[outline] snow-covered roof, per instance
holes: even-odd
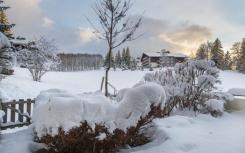
[[[146,53],[143,53],[150,57],[162,57],[162,54],[159,52],[150,52]]]
[[[7,47],[11,47],[11,45],[9,40],[1,31],[0,34],[0,48]]]
[[[163,55],[166,55],[164,56],[173,57],[182,58],[186,58],[187,56],[183,54],[179,53],[168,53]]]
[[[164,54],[160,52],[150,52],[146,53],[143,53],[146,55],[150,57],[161,57],[165,56],[170,57],[182,58],[186,58],[187,56],[181,53],[164,53]]]

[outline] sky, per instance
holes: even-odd
[[[115,52],[121,48],[129,46],[133,55],[139,56],[144,52],[156,52],[165,49],[175,52],[183,53],[188,55],[195,51],[201,43],[208,41],[214,41],[217,37],[222,41],[224,50],[228,50],[234,42],[240,41],[245,35],[245,0],[154,0],[133,0],[133,6],[128,14],[130,18],[135,19],[142,15],[143,19],[142,24],[137,33],[143,35],[136,40],[125,44],[119,48],[115,49]],[[89,53],[99,53],[104,55],[107,50],[106,42],[97,38],[93,33],[93,29],[86,18],[90,18],[93,23],[94,21],[96,27],[96,17],[91,7],[94,5],[95,0],[7,0],[6,2],[11,8],[7,12],[10,22],[17,24],[13,30],[16,36],[20,35],[30,39],[35,39],[41,36],[46,37],[49,39],[54,39],[57,46],[60,52]]]

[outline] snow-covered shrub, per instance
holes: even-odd
[[[6,114],[1,110],[1,106],[0,106],[0,127],[3,121],[3,117]],[[0,132],[1,132],[1,129],[0,129]],[[1,136],[0,139],[1,139]],[[1,104],[0,104],[1,105]],[[1,133],[0,133],[1,134]]]
[[[34,125],[34,129],[37,137],[36,141],[47,144],[50,147],[50,151],[59,150],[66,151],[72,149],[72,152],[76,152],[76,149],[87,148],[87,152],[91,152],[95,149],[101,150],[104,152],[113,152],[118,149],[126,147],[128,145],[132,147],[143,144],[149,141],[148,137],[144,135],[144,129],[148,127],[146,125],[156,117],[155,110],[164,109],[165,103],[165,93],[163,87],[155,83],[145,83],[126,90],[121,96],[121,100],[118,102],[114,102],[100,93],[93,93],[77,95],[73,95],[61,90],[50,90],[42,92],[37,98],[33,116]],[[95,143],[99,145],[94,146]]]
[[[0,125],[3,121],[3,117],[5,114],[1,109],[0,111]]]
[[[7,37],[2,33],[0,31],[0,73],[3,73],[7,75],[12,74],[7,72],[10,72],[7,70],[11,70],[13,65],[13,61],[14,53],[12,47],[11,49],[11,44]]]
[[[52,69],[58,65],[59,61],[58,57],[54,54],[54,50],[56,50],[56,48],[53,43],[49,41],[44,38],[40,38],[40,39],[32,43],[29,43],[29,45],[27,47],[20,51],[18,51],[19,56],[24,56],[25,60],[25,64],[32,76],[34,81],[41,81],[41,77],[48,71]]]
[[[219,71],[215,66],[214,62],[206,60],[190,60],[185,63],[176,64],[175,68],[171,68],[153,73],[146,74],[144,78],[145,82],[155,82],[162,85],[165,89],[168,97],[168,101],[169,109],[171,110],[175,107],[182,109],[187,109],[185,108],[191,109],[195,111],[199,111],[206,106],[205,103],[207,101],[211,98],[213,90],[216,89],[215,85],[220,82],[218,78]]]
[[[224,111],[224,101],[215,99],[210,99],[206,102],[205,103],[207,107],[208,112],[210,112],[212,116],[216,116],[214,117],[218,116],[222,115],[222,114]]]

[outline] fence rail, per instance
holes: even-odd
[[[20,127],[31,124],[31,118],[34,102],[35,104],[35,100],[27,99],[28,100],[21,99],[18,101],[14,100],[10,102],[2,102],[0,98],[0,109],[2,109],[5,113],[4,117],[3,118],[3,122],[0,126],[1,129],[5,129],[10,128]]]

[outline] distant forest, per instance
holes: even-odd
[[[91,70],[95,70],[100,69],[103,63],[103,56],[99,54],[74,54],[68,53],[70,54],[62,53],[57,55],[60,59],[60,63],[58,67],[58,70],[61,71],[78,71]]]

